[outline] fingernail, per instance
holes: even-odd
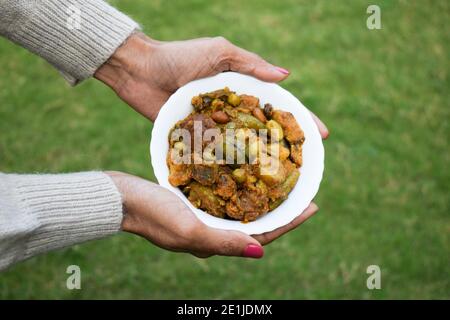
[[[262,246],[260,246],[253,244],[249,244],[246,248],[243,254],[244,257],[257,258],[261,258],[264,254],[264,250]]]
[[[282,73],[283,74],[288,75],[286,74],[290,74],[290,72],[288,70],[281,67],[275,66],[275,69]]]

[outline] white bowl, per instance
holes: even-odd
[[[176,91],[163,106],[154,124],[150,148],[153,169],[159,184],[177,194],[189,207],[202,222],[211,227],[229,230],[236,230],[249,234],[259,234],[273,230],[285,225],[301,214],[313,199],[318,191],[324,168],[324,150],[321,137],[309,111],[298,99],[289,92],[276,84],[263,82],[252,77],[232,72],[225,72],[215,76],[190,82]],[[299,123],[305,134],[305,141],[303,147],[303,164],[300,169],[301,175],[296,185],[287,198],[279,207],[252,222],[246,223],[218,218],[194,207],[180,190],[170,185],[168,181],[169,171],[166,162],[166,158],[169,146],[168,141],[169,132],[176,122],[183,119],[192,112],[191,98],[196,95],[225,87],[226,86],[240,94],[254,95],[260,99],[260,104],[271,103],[274,108],[291,112]]]

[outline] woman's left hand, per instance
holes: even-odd
[[[111,87],[119,97],[144,116],[153,121],[155,120],[160,109],[170,96],[180,87],[193,80],[210,76],[225,71],[234,71],[252,76],[264,81],[273,82],[283,81],[289,75],[289,71],[271,64],[255,54],[247,51],[234,45],[222,37],[197,39],[184,41],[162,42],[151,39],[142,33],[137,33],[130,36],[126,41],[103,66],[97,70],[95,77]],[[321,132],[323,138],[328,137],[328,131],[324,124],[316,117],[314,118]]]

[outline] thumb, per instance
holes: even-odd
[[[200,246],[199,251],[211,255],[236,256],[254,258],[261,258],[264,254],[264,250],[260,243],[252,237],[241,232],[234,231],[221,230],[207,227],[203,234],[203,242]]]
[[[230,58],[229,65],[230,70],[249,75],[257,78],[264,81],[273,82],[278,82],[283,80],[289,76],[290,72],[285,69],[271,64],[266,61],[260,57],[256,54],[234,46],[234,51]]]

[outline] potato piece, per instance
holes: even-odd
[[[279,159],[283,161],[284,160],[285,160],[290,156],[290,152],[289,149],[280,144],[280,146]]]
[[[266,123],[266,126],[269,132],[268,132],[273,142],[274,141],[281,141],[284,137],[283,130],[280,124],[274,120],[271,120]]]
[[[237,169],[235,169],[232,173],[232,175],[235,181],[239,183],[243,183],[245,182],[247,178],[247,174],[245,169],[239,168]]]
[[[284,167],[281,162],[276,159],[271,158],[271,163],[269,163],[261,166],[259,172],[258,177],[268,186],[274,186],[283,182],[286,177],[286,171]]]
[[[266,146],[262,140],[258,137],[259,138],[250,139],[248,145],[248,150],[247,154],[248,158],[250,164],[256,164],[260,162],[260,159],[261,153],[267,153],[267,151]]]
[[[246,183],[248,184],[252,184],[256,182],[257,180],[257,178],[253,175],[248,174],[246,177]]]
[[[289,157],[290,153],[289,149],[282,145],[282,144],[277,143],[273,143],[266,146],[269,154],[272,156],[278,156],[278,157],[281,161],[285,160]]]
[[[292,113],[279,110],[274,110],[272,113],[272,119],[279,123],[283,129],[284,134],[288,142],[292,144],[299,143],[304,140],[304,134]]]
[[[234,93],[232,93],[228,95],[228,97],[227,102],[231,105],[235,107],[239,105],[241,101],[240,97]]]
[[[235,145],[235,136],[231,134],[230,135],[226,134],[222,134],[217,140],[217,148],[215,156],[218,161],[225,161],[223,162],[230,165],[235,164],[238,157],[245,159],[245,150],[242,150]]]

